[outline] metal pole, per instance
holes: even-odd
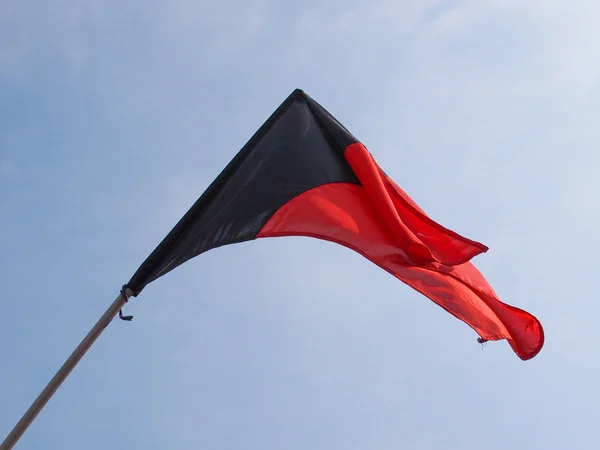
[[[0,446],[0,450],[11,450],[46,404],[63,382],[115,316],[116,316],[131,295],[131,291],[125,288],[125,295],[120,294],[85,337],[62,366],[15,426]]]

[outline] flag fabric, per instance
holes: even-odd
[[[325,109],[301,90],[295,90],[280,106],[233,159],[140,267],[127,285],[136,297],[147,284],[192,258],[217,247],[261,238],[284,236],[303,236],[327,240],[347,247],[357,252],[425,296],[474,329],[479,335],[479,342],[506,339],[516,354],[524,360],[534,357],[543,347],[544,333],[540,322],[528,312],[502,302],[482,275],[470,261],[475,256],[488,250],[484,245],[466,238],[436,223],[381,169],[367,149]]]

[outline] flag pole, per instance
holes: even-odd
[[[46,404],[75,367],[108,325],[114,318],[132,295],[132,291],[128,288],[124,287],[120,294],[88,333],[66,361],[39,395],[0,446],[0,450],[11,450]]]

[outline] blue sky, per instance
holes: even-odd
[[[365,143],[380,164],[435,220],[491,248],[474,261],[504,301],[528,310],[540,319],[546,331],[546,346],[534,360],[521,362],[505,342],[490,343],[482,349],[471,329],[355,253],[333,244],[302,238],[280,238],[225,247],[204,254],[148,286],[125,310],[136,317],[131,324],[115,320],[21,439],[17,449],[340,449],[348,450],[429,449],[588,449],[597,446],[596,419],[600,413],[596,278],[600,249],[599,228],[600,100],[600,7],[592,0],[389,1],[217,2],[176,0],[23,2],[2,0],[0,8],[0,440],[7,433],[139,265],[252,134],[295,87],[304,89]]]

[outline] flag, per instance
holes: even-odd
[[[478,332],[480,342],[506,339],[516,354],[524,360],[534,357],[543,347],[544,335],[540,322],[528,312],[502,302],[483,276],[470,261],[475,256],[489,250],[486,246],[457,234],[434,221],[381,169],[365,146],[326,110],[304,92],[297,88],[279,107],[240,151],[138,269],[127,285],[135,297],[148,284],[192,258],[217,247],[262,238],[285,236],[304,236],[330,241],[352,249],[425,296]]]

